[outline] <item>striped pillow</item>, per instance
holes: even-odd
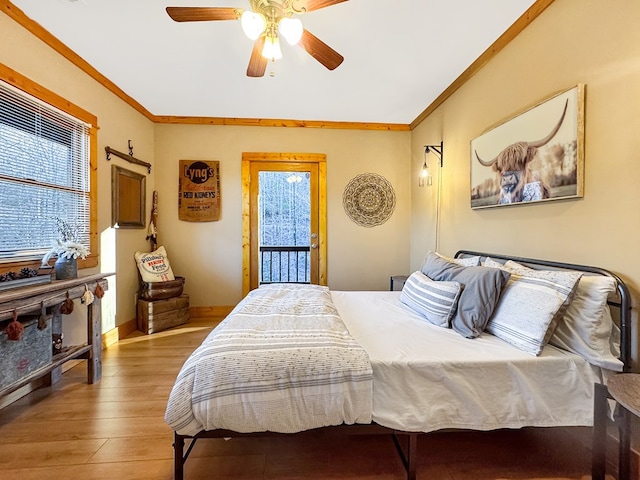
[[[493,315],[485,330],[524,351],[533,355],[539,355],[553,333],[558,320],[563,316],[574,295],[577,284],[581,276],[580,272],[567,271],[535,270],[524,267],[520,269],[508,264],[495,267],[507,270],[512,274],[502,293]],[[485,261],[485,266],[495,266],[490,264]]]
[[[462,290],[460,282],[452,281],[433,281],[421,272],[416,270],[406,281],[401,292],[400,301],[425,318],[431,323],[437,326],[445,327],[449,327],[451,319],[455,313],[457,306],[458,300]]]

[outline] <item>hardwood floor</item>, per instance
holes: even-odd
[[[135,334],[104,351],[102,381],[87,386],[85,361],[67,371],[56,385],[38,390],[0,410],[0,477],[4,480],[68,479],[169,480],[173,478],[172,431],[162,421],[167,398],[180,366],[213,327],[211,320],[195,320],[180,327],[151,335]],[[324,436],[307,433],[279,438],[205,439],[196,445],[185,467],[185,480],[216,479],[340,479],[403,480],[404,471],[391,439],[385,436]],[[575,429],[572,434],[562,428],[512,431],[425,434],[419,438],[418,480],[590,479],[590,451],[575,440]]]

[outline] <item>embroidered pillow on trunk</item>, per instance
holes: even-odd
[[[176,280],[172,270],[164,247],[162,246],[150,253],[136,252],[134,256],[143,282],[162,282]]]

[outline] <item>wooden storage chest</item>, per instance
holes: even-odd
[[[188,322],[189,318],[189,297],[186,293],[179,296],[167,299],[150,301],[144,300],[138,300],[137,309],[137,324],[139,330],[146,334],[149,334],[162,331]]]
[[[52,340],[51,317],[49,316],[45,327],[42,331],[37,328],[37,317],[32,317],[22,322],[24,330],[20,340],[13,341],[8,339],[4,330],[0,332],[0,389],[7,387],[19,381],[52,362]]]

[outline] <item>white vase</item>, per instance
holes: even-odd
[[[57,280],[72,279],[77,278],[77,259],[72,258],[58,257],[54,265],[55,276]]]

